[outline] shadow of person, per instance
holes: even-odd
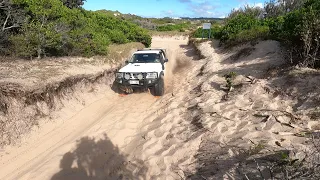
[[[53,176],[51,179],[54,180],[87,180],[91,179],[91,178],[87,176],[86,172],[78,168],[72,168],[72,166],[74,159],[75,158],[73,153],[72,153],[69,152],[64,155],[62,161],[61,159],[60,165],[61,171]]]
[[[113,145],[113,144],[105,134],[104,138],[96,141],[94,138],[86,137],[83,138],[78,141],[76,149],[72,152],[68,152],[65,154],[60,162],[60,166],[61,170],[50,179],[53,180],[94,180],[111,179],[109,180],[118,179],[144,179],[146,170],[146,168],[143,163],[144,162],[138,161],[132,162],[128,161],[126,156],[120,153],[119,149]]]

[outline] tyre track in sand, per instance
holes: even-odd
[[[10,147],[5,149],[0,161],[0,178],[5,180],[50,179],[59,173],[65,155],[69,152],[73,153],[77,150],[76,146],[81,138],[90,137],[97,139],[102,139],[106,134],[112,143],[115,149],[119,149],[119,153],[128,161],[139,165],[132,168],[131,177],[140,177],[141,172],[143,172],[143,179],[171,177],[177,177],[177,174],[173,173],[173,164],[187,162],[191,162],[190,152],[195,150],[199,143],[196,136],[186,144],[185,141],[194,134],[185,133],[190,130],[189,126],[190,122],[184,122],[180,116],[183,112],[182,108],[177,107],[183,99],[187,88],[189,88],[187,75],[193,70],[191,64],[184,69],[174,72],[181,63],[191,63],[192,58],[186,56],[184,47],[189,41],[185,38],[154,38],[152,46],[157,47],[163,47],[169,49],[169,68],[170,72],[166,74],[166,82],[167,90],[165,95],[158,99],[147,93],[134,94],[123,97],[120,97],[111,90],[106,90],[106,96],[86,107],[69,119],[56,120],[57,123],[49,122],[46,126],[48,126],[52,123],[53,129],[40,128],[36,134],[24,142],[18,147]],[[100,172],[99,168],[95,169],[94,173],[90,173],[90,166],[88,166],[87,175],[82,175],[81,179],[95,179],[101,179],[106,178],[105,169]],[[147,167],[148,171],[143,171],[143,167],[139,166],[141,161]],[[113,175],[115,170],[112,169],[107,172]],[[171,109],[168,115],[169,110],[162,110],[166,106]],[[76,162],[72,167],[80,166]],[[69,179],[63,176],[59,179]],[[185,62],[176,62],[183,60]],[[141,139],[146,142],[140,142]],[[176,137],[173,136],[177,133]]]

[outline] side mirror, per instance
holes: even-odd
[[[164,61],[165,63],[169,61],[170,60],[166,59]]]
[[[126,59],[125,64],[128,64],[130,62],[127,60]]]

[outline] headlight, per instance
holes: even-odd
[[[147,77],[145,78],[156,79],[157,77],[157,73],[156,72],[154,73],[147,73]]]
[[[141,80],[143,79],[143,75],[142,74],[138,74],[137,77],[140,81]]]
[[[126,80],[129,80],[131,76],[130,77],[130,73],[126,73],[124,77]]]
[[[119,79],[123,78],[123,73],[118,72],[117,74],[116,72],[116,78],[120,78]]]

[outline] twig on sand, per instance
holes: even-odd
[[[205,180],[207,180],[207,178],[206,178],[202,175],[199,176]]]
[[[176,167],[177,169],[173,171],[183,180],[184,179],[186,179],[180,175],[179,172],[176,171],[179,170],[183,172],[183,175],[185,175],[185,173],[179,166],[178,164]]]
[[[257,168],[263,180],[265,180],[265,179],[262,172],[260,167],[258,163],[254,157],[253,159],[255,162],[257,166]]]
[[[288,116],[289,116],[293,119],[297,120],[301,120],[302,119],[293,114],[287,111],[282,110],[278,110],[266,109],[259,109],[255,111],[269,111],[273,112],[277,111],[278,112],[282,112],[282,113],[287,115]]]
[[[246,173],[241,172],[239,168],[239,166],[235,169],[237,170],[239,174],[244,176],[246,180],[250,180]]]
[[[254,114],[255,116],[266,117],[268,118],[265,121],[265,122],[269,120],[273,117],[274,117],[276,121],[282,125],[290,127],[295,129],[302,130],[306,130],[303,128],[299,127],[299,126],[294,124],[290,122],[288,123],[282,122],[282,121],[278,119],[278,117],[272,114],[271,115],[267,114],[269,115],[257,114],[258,113]],[[261,109],[259,110],[254,110],[257,111],[261,111],[259,112],[263,111],[276,112],[280,112],[291,118],[291,120],[300,120],[302,119],[293,114],[289,112],[282,110],[277,110],[265,109]]]
[[[275,116],[274,116],[276,120],[276,121],[282,125],[287,126],[292,128],[302,130],[306,130],[294,124],[290,123],[286,123],[282,122]]]
[[[251,76],[247,76],[245,77],[251,81],[248,81],[252,84],[256,83],[257,82],[256,78],[255,78]]]
[[[211,115],[209,116],[213,116],[215,114],[222,118],[227,119],[225,120],[236,121],[232,119],[231,119],[221,115],[221,114],[216,113],[218,112],[213,112],[209,114]]]

